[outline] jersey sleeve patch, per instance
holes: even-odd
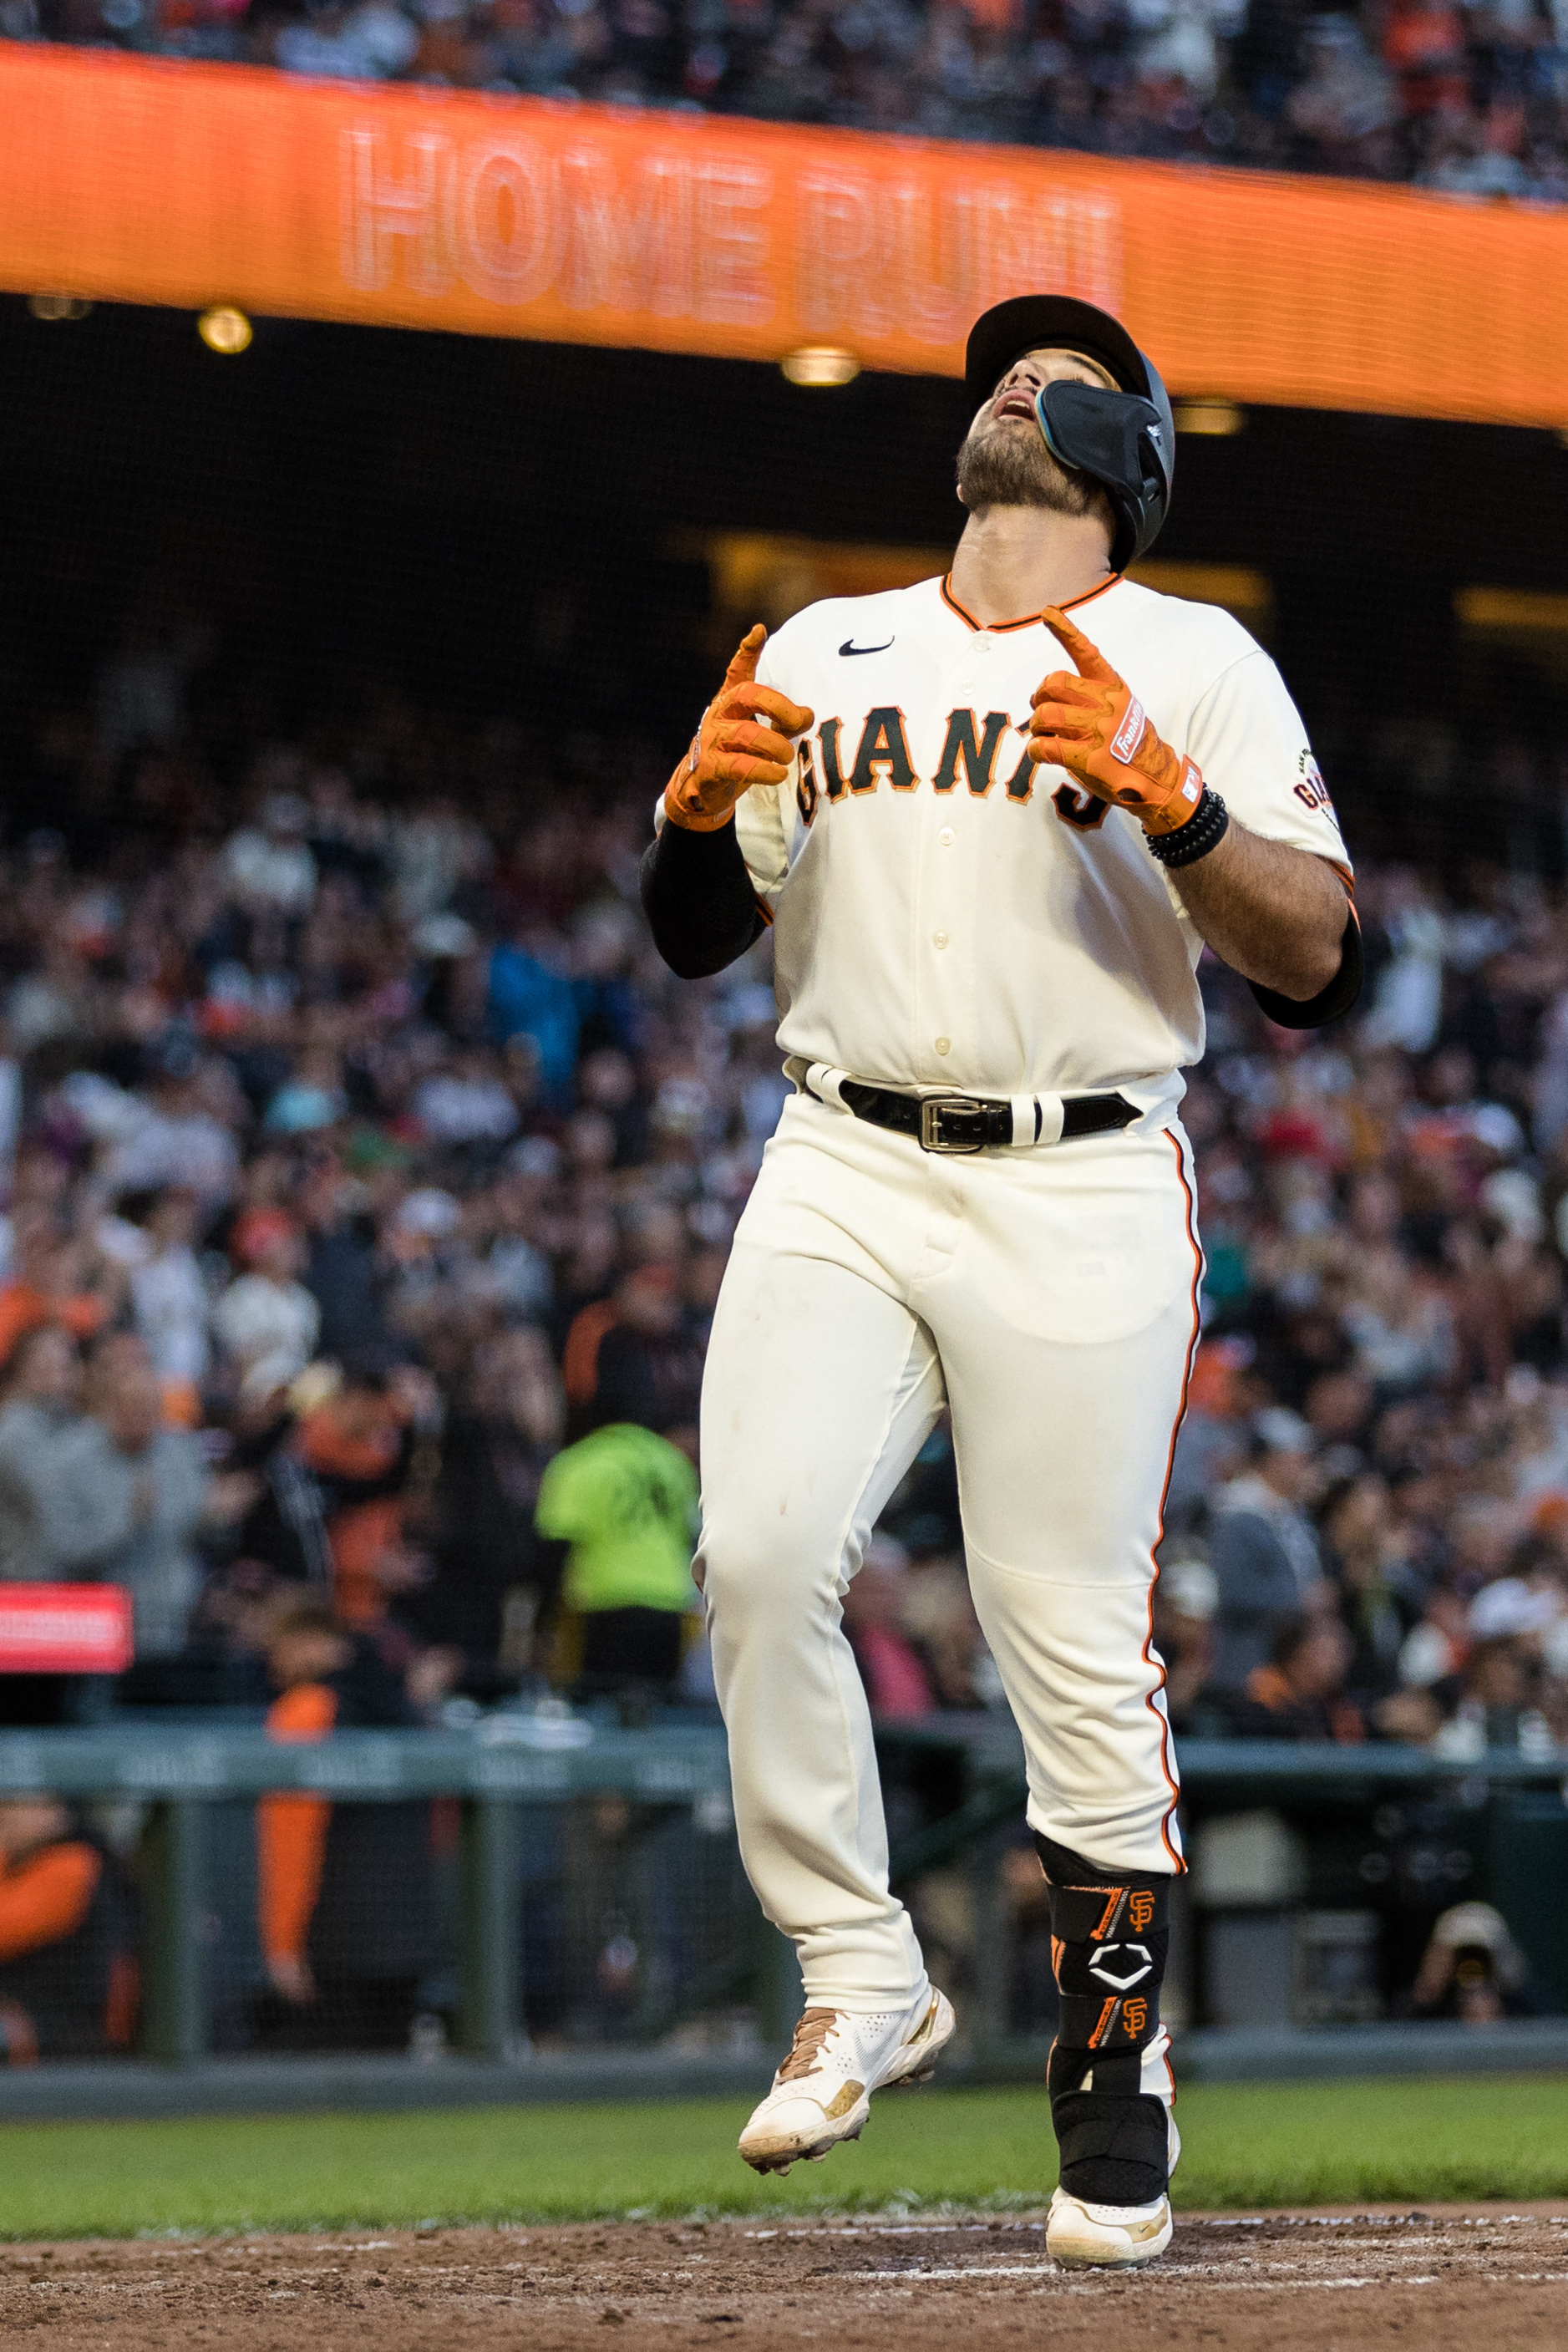
[[[1186,751],[1200,766],[1207,782],[1222,796],[1230,811],[1253,832],[1327,859],[1350,881],[1350,862],[1330,793],[1308,740],[1304,725],[1272,660],[1257,647],[1228,666],[1197,699],[1188,729]]]

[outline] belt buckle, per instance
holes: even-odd
[[[921,1098],[919,1143],[925,1151],[950,1155],[976,1154],[985,1147],[984,1132],[967,1138],[944,1134],[944,1121],[950,1118],[983,1118],[988,1107],[974,1098],[962,1097],[931,1097]]]

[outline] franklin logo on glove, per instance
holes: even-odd
[[[1040,618],[1076,665],[1075,672],[1055,671],[1048,675],[1032,695],[1029,752],[1031,761],[1062,766],[1084,790],[1134,814],[1151,835],[1173,833],[1189,820],[1202,797],[1205,782],[1197,763],[1168,747],[1148,720],[1143,704],[1093,643],[1060,609],[1046,607]]]

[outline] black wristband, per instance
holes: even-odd
[[[1210,853],[1228,829],[1229,818],[1223,798],[1207,785],[1193,815],[1180,827],[1162,835],[1145,835],[1150,854],[1166,868],[1178,868],[1195,862]]]

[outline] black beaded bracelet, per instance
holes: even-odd
[[[1207,785],[1193,815],[1183,824],[1168,834],[1145,836],[1151,855],[1166,868],[1179,868],[1199,860],[1212,851],[1228,829],[1230,819],[1222,797]]]

